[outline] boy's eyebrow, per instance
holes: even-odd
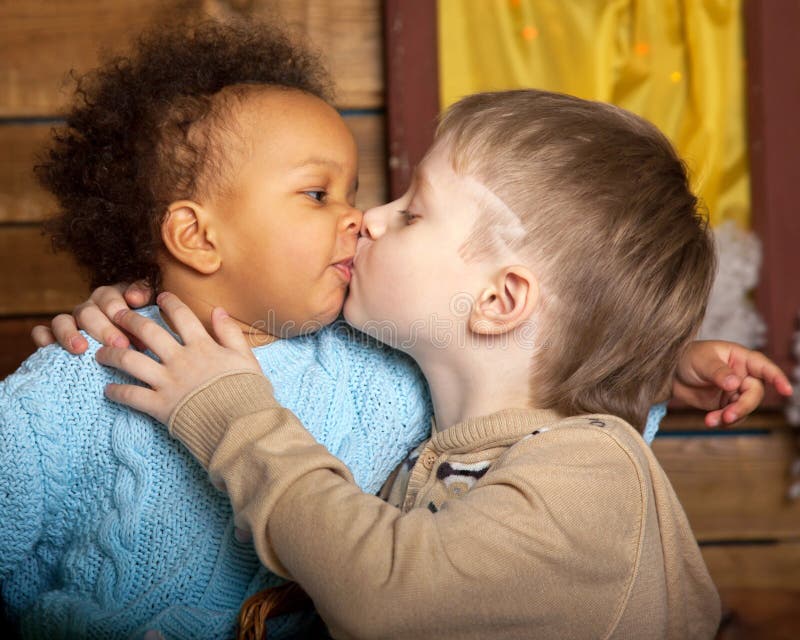
[[[431,183],[423,172],[418,169],[416,169],[412,177],[411,184],[414,188],[414,191],[424,191],[429,192],[432,190]]]

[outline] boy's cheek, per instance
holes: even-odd
[[[350,285],[343,307],[343,314],[346,321],[352,326],[359,329],[365,330],[365,326],[375,323],[383,323],[386,319],[386,311],[385,306],[379,296],[377,299],[369,294],[375,291],[366,291],[355,282]]]
[[[352,326],[357,328],[361,328],[366,320],[358,300],[358,295],[354,293],[352,285],[351,285],[345,298],[342,312],[346,321]]]

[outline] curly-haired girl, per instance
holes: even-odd
[[[302,416],[321,444],[348,462],[364,489],[374,493],[407,452],[429,432],[430,413],[425,385],[411,360],[356,337],[335,321],[342,307],[362,214],[354,206],[357,183],[356,143],[340,116],[327,102],[329,81],[317,57],[274,27],[250,23],[204,23],[151,30],[141,37],[132,55],[114,59],[79,80],[76,101],[36,174],[56,197],[60,212],[48,225],[56,247],[69,250],[88,272],[93,285],[140,279],[181,293],[199,315],[209,317],[213,306],[225,304],[256,347],[253,352],[276,383],[283,400]],[[228,498],[210,485],[202,468],[146,416],[104,399],[103,387],[122,378],[93,359],[100,343],[93,342],[79,359],[56,347],[42,348],[0,385],[0,580],[6,615],[27,637],[136,638],[155,631],[168,638],[220,638],[234,635],[237,613],[249,596],[283,581],[260,566],[251,544],[237,539]],[[277,619],[270,624],[270,637],[295,637],[314,620],[312,607]],[[155,306],[141,312],[162,322]]]

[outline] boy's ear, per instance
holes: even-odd
[[[220,268],[222,261],[216,246],[216,237],[211,223],[212,217],[208,211],[196,202],[185,200],[180,200],[170,204],[161,226],[162,239],[168,252],[178,261],[204,275],[211,275]]]
[[[516,265],[503,268],[493,279],[490,285],[482,290],[470,314],[469,327],[473,333],[485,335],[498,335],[511,331],[528,319],[534,311],[539,298],[539,287],[537,279],[529,269],[521,265]]]

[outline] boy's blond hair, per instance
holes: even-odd
[[[568,414],[614,413],[641,429],[652,402],[665,399],[680,356],[702,321],[715,269],[715,256],[706,218],[698,212],[698,201],[689,188],[685,166],[663,134],[642,118],[610,105],[535,89],[471,95],[450,107],[437,130],[437,145],[447,145],[455,172],[478,180],[496,196],[482,203],[483,215],[461,250],[465,259],[475,259],[504,245],[526,259],[540,279],[542,295],[537,318],[537,347],[530,378],[532,399],[537,407],[558,409]]]

